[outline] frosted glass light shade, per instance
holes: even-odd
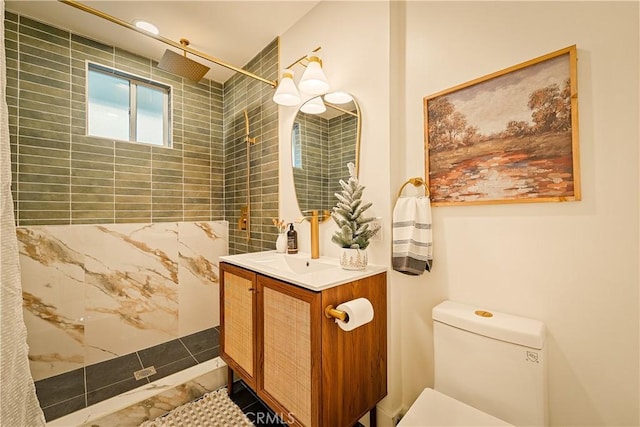
[[[278,85],[273,97],[273,101],[278,104],[284,106],[295,106],[299,104],[301,99],[297,88],[293,80],[293,72],[290,70],[284,70],[282,78]]]
[[[316,56],[311,56],[308,58],[309,62],[305,71],[304,72],[298,85],[300,90],[306,93],[314,95],[321,95],[325,93],[329,90],[329,84],[320,64],[320,59]]]
[[[353,101],[353,97],[349,94],[345,92],[339,91],[336,92],[328,93],[324,96],[325,101],[326,101],[333,104],[345,104],[349,102]]]
[[[326,107],[320,96],[313,98],[306,102],[300,109],[302,112],[310,114],[320,114],[326,111]]]

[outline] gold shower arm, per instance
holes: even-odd
[[[272,81],[259,76],[243,69],[236,67],[221,60],[204,53],[183,45],[167,38],[157,35],[151,33],[138,28],[134,25],[96,9],[74,0],[58,0],[58,1],[111,22],[124,27],[161,42],[194,55],[221,66],[268,84],[274,88],[277,86],[277,81]]]

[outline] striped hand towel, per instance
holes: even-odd
[[[410,275],[420,275],[425,271],[431,271],[433,257],[432,232],[432,222],[430,201],[429,197],[399,197],[396,203],[393,214],[393,245],[392,264],[394,270]]]

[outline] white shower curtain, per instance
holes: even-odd
[[[0,239],[1,243],[0,262],[1,283],[0,288],[0,426],[22,427],[43,426],[45,422],[43,414],[39,406],[28,362],[28,349],[26,341],[26,328],[23,318],[19,260],[11,190],[11,163],[8,116],[8,109],[6,101],[6,58],[4,36],[5,32],[4,21],[5,1],[0,0],[0,132],[0,223]]]

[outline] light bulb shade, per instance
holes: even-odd
[[[302,112],[310,114],[320,114],[326,111],[326,107],[320,96],[313,98],[306,102],[300,109]]]
[[[282,79],[280,81],[273,97],[273,101],[278,104],[284,106],[295,106],[299,104],[301,99],[297,88],[293,80],[293,72],[290,70],[284,70]]]
[[[325,93],[329,90],[329,84],[320,64],[320,59],[316,56],[312,56],[308,58],[309,62],[305,71],[304,72],[298,85],[301,91],[313,95],[321,95]]]
[[[341,91],[336,92],[328,93],[324,96],[325,101],[334,104],[345,104],[349,102],[353,101],[353,97],[349,94]]]

